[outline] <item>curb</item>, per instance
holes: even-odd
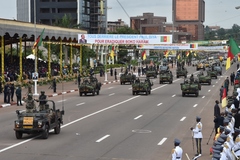
[[[58,93],[47,95],[47,97],[53,97],[66,94],[68,93],[72,93],[78,91],[78,89],[72,89],[74,90],[70,90]],[[11,102],[13,103],[8,103],[2,104],[1,103],[0,108],[4,108],[14,105],[18,104],[15,102]],[[103,85],[109,84],[121,81],[119,80],[113,80],[115,81],[111,81],[103,83],[101,84]],[[24,101],[22,101],[22,104],[24,104]]]

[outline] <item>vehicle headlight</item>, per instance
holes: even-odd
[[[19,121],[15,121],[15,127],[18,128],[20,127],[20,125]]]
[[[42,126],[42,121],[38,121],[38,126]]]

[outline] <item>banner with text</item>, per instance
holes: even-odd
[[[196,43],[188,43],[190,44],[186,43],[182,44],[183,43],[175,43],[177,44],[173,44],[159,45],[138,45],[137,48],[140,49],[147,49],[162,50],[197,50],[198,48],[198,44]]]
[[[78,43],[98,44],[172,44],[172,35],[145,35],[131,34],[78,34]]]

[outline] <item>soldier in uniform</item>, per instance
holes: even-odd
[[[32,93],[32,85],[30,81],[28,83],[28,93]]]
[[[235,128],[235,137],[236,135],[235,143],[232,149],[233,153],[238,157],[240,157],[240,129]]]
[[[46,99],[47,101],[47,96],[46,96],[44,91],[41,91],[41,95],[39,97],[39,101],[38,99],[39,104],[39,108],[40,112],[41,110],[45,110],[45,106],[47,102]]]
[[[32,93],[29,93],[27,99],[24,99],[24,100],[26,103],[26,112],[31,113],[35,110],[36,110],[36,108]]]
[[[174,142],[174,149],[172,151],[172,160],[181,160],[182,159],[182,155],[183,151],[181,147],[179,146],[181,142],[179,141],[181,140],[175,139]]]
[[[191,74],[190,79],[190,83],[193,83],[194,82],[194,78],[193,74]]]
[[[197,116],[196,119],[197,124],[196,124],[195,128],[191,127],[190,129],[191,129],[193,133],[193,137],[195,140],[196,141],[197,153],[195,156],[201,156],[202,151],[201,148],[201,142],[203,137],[202,132],[202,127],[201,118]]]

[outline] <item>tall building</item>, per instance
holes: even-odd
[[[36,23],[40,23],[50,25],[54,25],[57,19],[61,19],[65,14],[71,15],[74,24],[80,24],[81,28],[86,30],[90,33],[94,34],[101,33],[106,33],[107,29],[107,0],[16,0],[17,4],[17,20],[24,21],[34,23],[34,1],[36,1]]]
[[[142,34],[155,34],[163,31],[163,25],[166,21],[166,17],[154,16],[154,13],[143,13],[143,15],[142,16],[130,17],[130,27],[135,30],[137,30]]]
[[[121,20],[123,19],[119,19],[116,21],[108,21],[107,24],[107,29],[108,33],[111,32],[117,32],[115,31],[119,28],[129,26],[123,21]]]
[[[173,17],[173,25],[177,28],[177,32],[175,33],[174,31],[174,37],[178,39],[179,40],[183,39],[185,36],[178,33],[185,32],[186,32],[190,34],[190,40],[203,40],[204,38],[204,26],[203,24],[205,20],[205,1],[203,0],[173,0],[173,11],[172,9]]]

